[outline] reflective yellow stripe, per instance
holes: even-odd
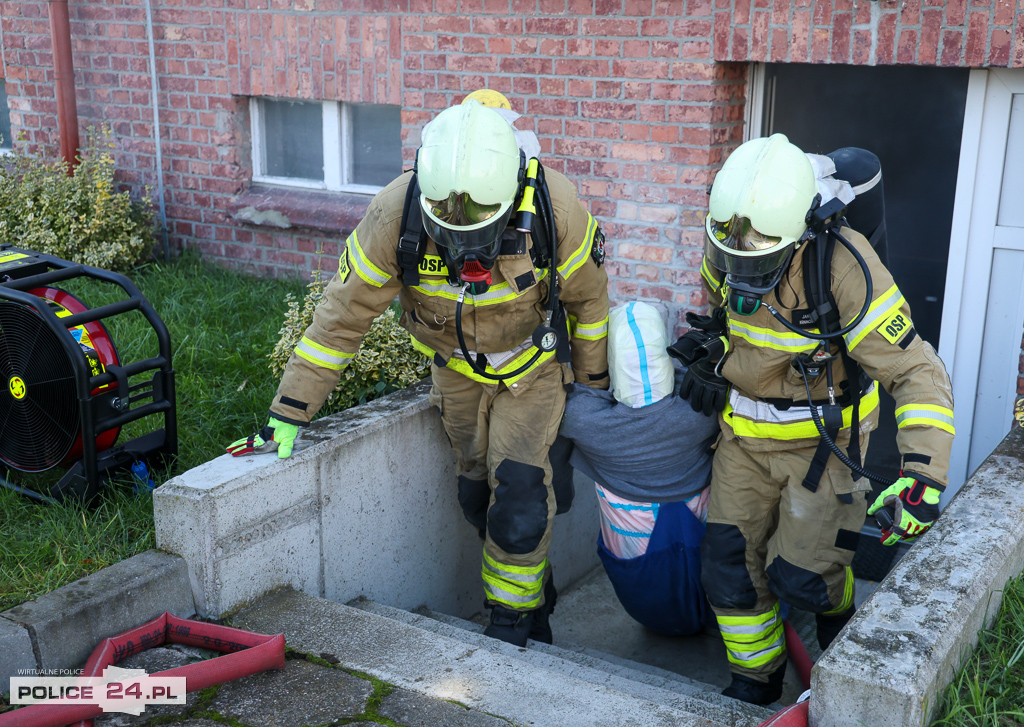
[[[702,276],[716,292],[721,287],[722,283],[715,276],[713,270],[707,261],[705,256],[702,260],[701,269],[700,271]]]
[[[498,283],[491,286],[485,293],[476,295],[467,292],[463,302],[467,305],[484,306],[510,301],[521,295],[514,292],[508,283]],[[443,280],[421,280],[421,284],[410,288],[426,296],[457,300],[459,296],[461,288],[450,284]],[[547,274],[547,269],[534,269],[538,281],[543,280]]]
[[[606,315],[602,320],[594,324],[577,324],[573,333],[573,337],[584,340],[599,340],[607,337],[609,319]]]
[[[955,435],[953,423],[953,411],[945,407],[925,404],[909,404],[897,408],[895,413],[898,430],[910,426],[934,426]]]
[[[844,591],[842,599],[839,605],[833,609],[824,612],[824,615],[833,615],[845,612],[853,605],[854,585],[854,578],[851,566],[846,566],[844,572]]]
[[[770,662],[782,654],[785,648],[785,638],[783,624],[779,618],[778,603],[769,612],[747,616],[716,616],[729,661],[745,668],[754,668]]]
[[[333,370],[340,370],[350,363],[356,354],[330,349],[315,342],[304,335],[294,350],[297,355],[319,366]]]
[[[528,567],[500,564],[484,552],[481,575],[484,582],[485,595],[488,599],[509,605],[515,608],[531,608],[539,605],[543,586],[543,577],[548,563],[546,559],[536,566]]]
[[[735,412],[733,402],[735,397],[731,396],[723,412],[723,418],[738,436],[767,439],[794,440],[820,437],[819,433],[807,407],[794,408],[780,413],[790,417],[797,417],[805,414],[806,418],[793,421],[786,421],[781,418],[775,421],[756,420],[744,417]],[[878,387],[874,386],[861,398],[861,421],[878,407],[879,400]],[[851,427],[853,412],[852,403],[842,410],[843,423],[842,429]],[[763,407],[775,408],[763,402],[756,402]]]
[[[597,228],[597,223],[593,216],[588,213],[588,225],[582,243],[578,249],[569,256],[557,269],[563,280],[567,280],[570,276],[586,262],[593,244],[593,238]]]
[[[866,335],[905,303],[904,298],[895,284],[872,302],[863,320],[851,331],[844,336],[848,350],[852,351],[855,347]]]
[[[816,341],[791,331],[777,331],[766,328],[754,326],[744,322],[736,320],[730,315],[729,320],[730,334],[748,341],[755,346],[788,352],[800,352],[813,350],[818,345]],[[811,331],[816,332],[817,328]]]
[[[378,268],[367,258],[358,242],[357,235],[354,230],[347,240],[346,245],[350,264],[358,275],[366,282],[376,287],[381,287],[390,280],[391,276]]]
[[[477,373],[467,361],[456,357],[452,357],[447,360],[446,368],[454,370],[476,381],[483,383],[496,384],[496,380],[486,378]],[[540,354],[535,363],[518,375],[503,379],[504,383],[510,385],[518,381],[544,363],[554,357],[555,351]],[[532,346],[502,367],[502,371],[513,371],[527,362],[536,353],[536,348]],[[420,342],[416,338],[411,336],[412,346],[433,361],[437,352]],[[484,368],[487,373],[495,374],[501,372],[495,371],[489,364]]]

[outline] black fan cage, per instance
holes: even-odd
[[[68,454],[80,433],[79,406],[77,396],[74,369],[56,333],[50,329],[35,311],[25,306],[3,301],[0,305],[0,380],[5,388],[0,393],[0,459],[9,466],[20,471],[35,472],[46,470],[60,463]]]

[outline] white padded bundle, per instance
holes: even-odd
[[[618,401],[632,408],[638,408],[656,402],[672,393],[674,381],[674,366],[666,350],[668,343],[666,327],[660,312],[652,305],[641,302],[631,302],[613,308],[609,314],[608,360],[612,392]]]

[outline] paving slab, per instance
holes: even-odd
[[[331,656],[346,666],[371,675],[387,683],[431,698],[449,701],[520,724],[547,727],[727,727],[760,722],[736,722],[734,711],[719,717],[712,708],[694,715],[690,697],[666,693],[661,703],[601,683],[587,682],[572,675],[573,664],[562,661],[547,669],[520,659],[516,647],[496,641],[490,649],[306,594],[285,590],[266,598],[234,616],[233,625],[264,633],[283,633],[289,646],[304,652]]]
[[[26,628],[40,669],[70,668],[82,665],[101,640],[135,627],[167,611],[182,617],[191,617],[195,611],[186,563],[181,557],[151,550],[125,560],[1,613],[0,617]]]
[[[412,691],[403,689],[395,689],[384,697],[378,709],[378,714],[406,727],[503,727],[510,727],[507,720],[473,710],[461,705],[437,699],[433,699]]]
[[[367,679],[356,677],[340,669],[314,664],[301,659],[289,659],[282,671],[267,671],[221,685],[215,697],[203,708],[225,719],[262,727],[297,727],[301,725],[322,725],[356,717],[366,712],[368,700],[374,691],[374,685]]]

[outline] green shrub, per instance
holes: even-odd
[[[321,416],[353,406],[406,387],[425,377],[429,372],[429,361],[413,348],[409,334],[398,325],[399,312],[394,304],[374,320],[351,364],[342,370],[338,385],[319,414]],[[268,356],[271,371],[278,379],[283,373],[287,362],[306,329],[312,323],[314,310],[322,298],[326,284],[319,269],[313,273],[306,295],[301,303],[290,294],[286,298],[288,308],[278,341]]]
[[[127,192],[117,192],[114,181],[115,165],[109,128],[97,130],[90,127],[73,176],[68,176],[66,162],[45,160],[29,154],[16,152],[0,159],[0,242],[47,253],[71,261],[117,271],[127,271],[151,256],[155,243],[152,205],[134,202]]]

